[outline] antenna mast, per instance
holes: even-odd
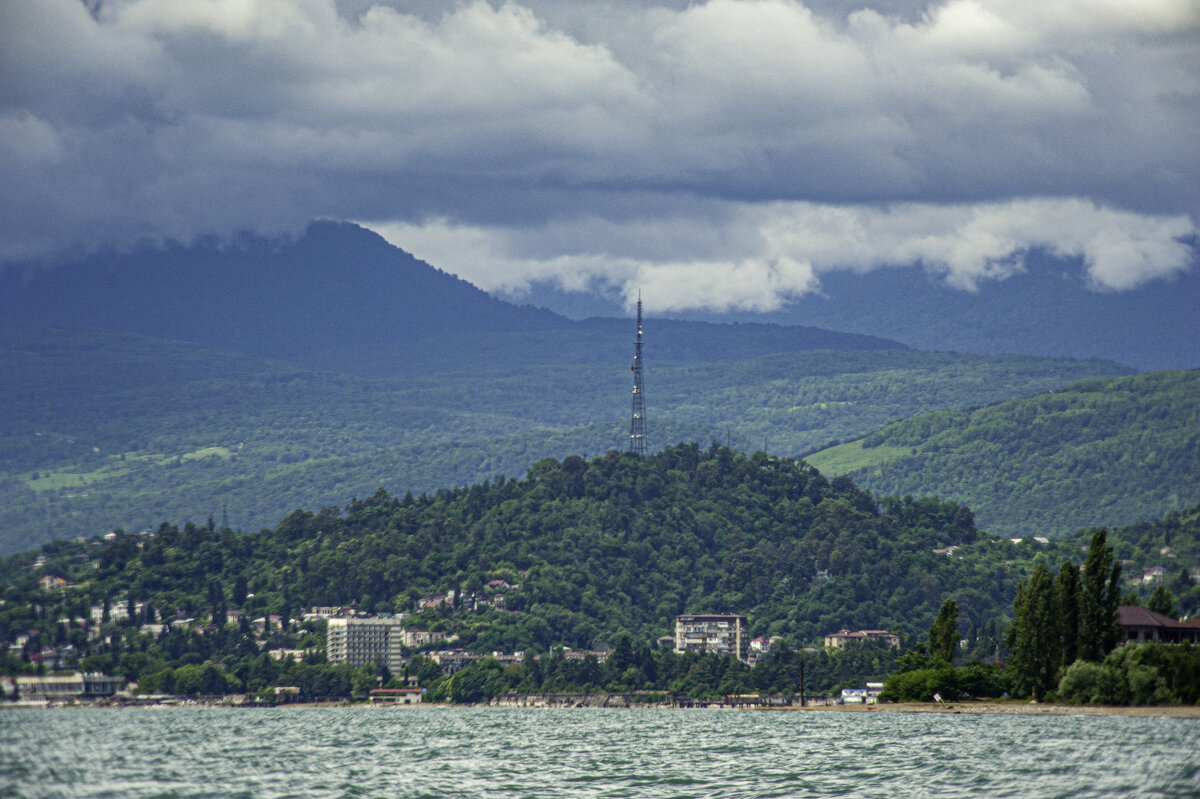
[[[632,412],[629,439],[629,452],[640,457],[646,454],[646,424],[644,394],[642,351],[642,298],[639,290],[637,305],[637,331],[635,343],[635,354],[631,369],[633,376]]]

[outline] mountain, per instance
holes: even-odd
[[[310,368],[348,372],[371,377],[486,367],[518,367],[528,363],[588,363],[620,361],[632,357],[633,324],[630,320],[600,319],[576,322],[543,309],[506,303],[395,248],[374,233],[349,223],[315,222],[299,238],[270,240],[248,234],[235,241],[203,240],[190,245],[146,246],[127,253],[103,253],[52,268],[44,265],[7,265],[0,273],[0,319],[82,329],[114,330],[292,361]],[[810,349],[861,349],[904,348],[901,344],[875,337],[763,323],[732,325],[655,320],[647,324],[657,337],[656,356],[661,360],[718,360]]]
[[[555,364],[532,360],[514,366],[498,354],[495,365],[372,379],[341,373],[315,371],[282,361],[127,333],[59,328],[0,322],[0,456],[0,552],[22,549],[50,539],[86,536],[116,528],[151,529],[163,521],[227,517],[234,527],[250,530],[268,526],[294,508],[344,504],[350,497],[371,495],[380,485],[401,494],[489,480],[496,474],[521,475],[539,458],[570,452],[594,455],[626,446],[630,411],[629,330],[598,336],[594,347],[620,352],[613,363]],[[866,434],[891,421],[941,408],[962,408],[1058,388],[1083,377],[1129,373],[1114,363],[1010,356],[993,357],[889,349],[797,351],[726,361],[664,362],[655,339],[646,347],[646,391],[651,448],[686,440],[728,442],[737,448],[795,455]]]
[[[970,505],[983,529],[996,534],[1057,536],[1085,526],[1129,525],[1200,503],[1200,370],[1155,372],[1126,377],[1088,379],[1056,391],[973,409],[941,411],[895,422],[866,437],[813,454],[808,462],[828,474],[849,474],[870,490],[885,494],[935,495]]]
[[[984,281],[974,293],[951,288],[924,272],[920,266],[880,269],[863,274],[847,271],[821,274],[821,292],[788,302],[783,309],[772,313],[733,312],[720,314],[692,311],[674,313],[678,319],[812,325],[896,340],[918,349],[950,350],[983,354],[1024,353],[1053,357],[1104,357],[1145,370],[1194,368],[1200,365],[1200,267],[1123,292],[1097,291],[1087,285],[1079,260],[1061,259],[1036,250],[1025,257],[1024,270],[1002,281]],[[572,317],[615,314],[620,306],[615,299],[600,292],[593,294],[563,293],[543,283],[522,296],[522,301],[534,302]]]

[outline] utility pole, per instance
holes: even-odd
[[[634,359],[630,368],[633,375],[632,411],[629,440],[629,452],[640,457],[646,454],[646,441],[647,435],[644,396],[642,349],[642,298],[639,290],[637,305],[637,322]]]

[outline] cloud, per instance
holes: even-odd
[[[366,223],[390,241],[490,291],[519,294],[536,282],[549,282],[569,292],[616,286],[631,305],[641,289],[651,311],[696,309],[774,311],[789,300],[820,289],[820,275],[839,270],[863,271],[918,263],[951,286],[974,292],[984,281],[1005,279],[1023,270],[1023,255],[1034,248],[1082,261],[1093,284],[1100,289],[1125,290],[1190,268],[1194,250],[1184,239],[1197,233],[1187,216],[1164,217],[1114,211],[1081,200],[1035,199],[1000,203],[949,205],[837,206],[791,202],[731,207],[718,236],[706,235],[689,222],[634,222],[619,226],[593,219],[558,223],[538,230],[468,227],[437,220],[424,224]]]
[[[1200,5],[1193,0],[1060,0],[861,1],[717,0],[647,5],[626,0],[433,3],[426,0],[107,0],[90,10],[77,0],[0,3],[0,227],[0,261],[80,248],[243,230],[296,231],[315,217],[369,220],[402,247],[446,254],[430,261],[489,287],[518,287],[539,278],[576,286],[662,280],[676,286],[680,305],[770,309],[789,296],[817,289],[829,269],[868,269],[917,260],[964,290],[1013,273],[1029,247],[1080,256],[1096,286],[1120,291],[1187,267],[1200,208],[1200,160],[1193,142],[1200,123]]]

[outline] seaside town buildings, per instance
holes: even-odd
[[[676,617],[675,636],[675,651],[680,653],[689,651],[706,652],[734,656],[743,661],[748,661],[749,643],[747,619],[742,615],[722,614],[685,614]]]

